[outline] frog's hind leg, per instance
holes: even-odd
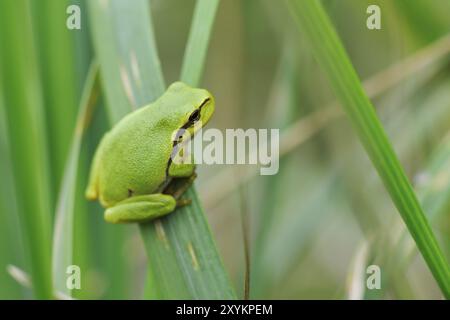
[[[158,218],[174,211],[176,207],[176,201],[173,196],[165,194],[152,194],[146,195],[134,196],[120,202],[106,210],[104,216],[106,221],[112,223],[122,223],[145,222]]]

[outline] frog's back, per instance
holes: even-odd
[[[101,202],[108,207],[133,195],[150,194],[156,192],[166,179],[166,169],[171,153],[171,135],[173,131],[170,124],[156,116],[155,110],[152,109],[153,105],[149,105],[126,116],[105,136],[102,145],[98,182]]]

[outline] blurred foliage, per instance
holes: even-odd
[[[244,180],[245,174],[227,174],[228,166],[199,166],[197,184],[209,223],[226,268],[241,298],[245,271],[240,210],[248,210],[251,245],[251,298],[346,298],[351,296],[347,279],[358,279],[355,264],[379,264],[383,273],[382,290],[364,292],[366,299],[411,298],[440,298],[441,294],[422,258],[416,255],[395,259],[396,253],[411,242],[386,192],[345,118],[336,116],[326,118],[326,109],[335,98],[323,72],[317,64],[305,39],[299,36],[285,1],[257,0],[224,0],[219,4],[201,84],[213,93],[216,99],[216,113],[208,127],[220,128],[280,128],[281,132],[303,122],[297,135],[306,137],[281,156],[279,173],[275,176],[254,175]],[[33,298],[31,290],[22,287],[7,272],[7,265],[15,265],[32,276],[36,297],[51,297],[50,251],[55,209],[88,68],[94,55],[89,7],[86,0],[0,0],[0,173],[3,182],[0,188],[0,298]],[[450,132],[450,83],[449,52],[444,54],[437,57],[429,53],[415,62],[428,65],[371,98],[408,176],[417,186],[417,192],[445,253],[450,252],[450,217],[448,136]],[[105,96],[101,95],[80,146],[74,216],[73,262],[82,268],[82,289],[72,291],[75,298],[143,298],[146,274],[146,254],[136,227],[108,225],[104,222],[99,204],[86,202],[83,195],[91,158],[101,136],[109,127]],[[365,80],[431,46],[450,33],[450,2],[446,0],[322,0],[360,78]],[[164,77],[168,83],[178,79],[195,4],[194,0],[150,0],[155,37]],[[65,25],[68,4],[77,4],[81,7],[82,30],[68,30]],[[368,30],[366,26],[368,4],[378,4],[382,11],[382,30]],[[240,173],[250,172],[251,168],[242,165]],[[245,197],[245,206],[241,206],[241,197]]]

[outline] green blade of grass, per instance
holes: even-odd
[[[70,0],[55,1],[51,0],[31,1],[33,12],[33,24],[36,37],[36,42],[39,59],[42,89],[46,113],[47,127],[47,139],[49,146],[49,156],[52,167],[51,173],[53,177],[53,195],[58,190],[70,141],[72,130],[75,124],[77,108],[77,98],[78,86],[75,68],[74,31],[65,27],[67,17],[66,8],[70,5]]]
[[[344,109],[391,197],[442,291],[446,298],[450,298],[450,269],[445,259],[408,179],[389,141],[370,101],[364,91],[361,83],[340,40],[320,2],[311,0],[305,1],[288,0],[291,12],[310,44],[317,60],[327,75],[334,90]]]
[[[162,76],[152,29],[150,10],[147,2],[142,0],[133,2],[133,6],[129,6],[127,1],[89,1],[90,16],[93,26],[94,44],[99,61],[111,123],[115,123],[134,108],[143,106],[153,101],[163,93],[165,85]],[[152,298],[206,298],[210,299],[219,298],[223,299],[235,297],[212,238],[205,218],[193,188],[187,192],[187,197],[192,198],[192,205],[183,208],[155,222],[141,225],[141,232],[149,259],[149,282],[153,287],[146,290]],[[200,78],[202,60],[205,56],[211,24],[200,33],[197,29],[198,38],[192,36],[197,46],[190,49],[186,63],[190,63],[194,57],[199,67],[191,69],[185,68],[185,81],[192,85]],[[208,1],[199,1],[196,12],[204,13],[202,17],[197,15],[195,20],[202,19],[210,21],[209,15],[214,14],[216,6],[212,6]],[[193,24],[200,25],[199,21]]]
[[[45,128],[44,110],[39,78],[31,24],[29,1],[18,1],[6,0],[0,2],[0,58],[2,82],[4,89],[4,100],[6,107],[8,134],[9,138],[17,198],[19,207],[21,228],[30,268],[27,268],[31,274],[35,296],[41,299],[52,299],[51,261],[50,254],[51,242],[51,204],[50,179]]]
[[[132,6],[125,1],[115,0],[107,1],[88,1],[94,48],[99,62],[102,87],[105,93],[111,125],[115,123],[132,110],[142,106],[143,102],[147,103],[153,101],[163,93],[165,86],[156,49],[149,12],[149,6],[141,0],[136,1]]]
[[[419,173],[424,176],[425,182],[418,186],[418,192],[420,200],[428,215],[431,220],[435,221],[444,214],[447,213],[450,208],[450,138],[450,131],[446,136],[444,140],[433,153],[427,166],[424,172]]]
[[[96,62],[93,62],[90,68],[82,94],[77,122],[64,172],[61,188],[57,204],[53,243],[52,267],[53,273],[53,282],[55,290],[71,296],[71,291],[66,284],[67,275],[65,270],[68,266],[73,264],[73,233],[77,175],[78,163],[83,133],[96,101],[98,93],[98,83],[97,79],[98,71],[98,66]]]
[[[450,131],[442,142],[435,150],[430,158],[429,162],[423,171],[418,174],[422,177],[417,188],[417,193],[423,208],[427,211],[427,216],[434,225],[437,225],[439,221],[450,209],[450,181],[449,177],[450,155]],[[404,228],[398,228],[398,224],[394,224],[391,229],[397,233],[401,230],[401,236],[399,241],[392,249],[392,253],[390,258],[394,261],[392,270],[388,269],[385,273],[385,278],[388,279],[396,280],[406,273],[413,259],[417,253],[417,249]]]
[[[12,263],[16,264],[23,265],[23,248],[21,238],[18,215],[17,202],[14,185],[14,178],[10,169],[12,166],[11,161],[8,135],[5,112],[5,105],[3,100],[2,81],[0,76],[0,173],[3,182],[0,186],[0,280],[0,299],[18,299],[22,297],[20,287],[7,273],[7,266]]]
[[[198,0],[194,13],[191,27],[184,55],[180,79],[185,82],[193,86],[199,86],[203,69],[212,28],[215,19],[215,15],[219,4],[219,0]]]

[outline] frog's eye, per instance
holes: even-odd
[[[200,118],[200,113],[199,109],[195,110],[189,117],[189,122],[193,123],[197,122]]]

